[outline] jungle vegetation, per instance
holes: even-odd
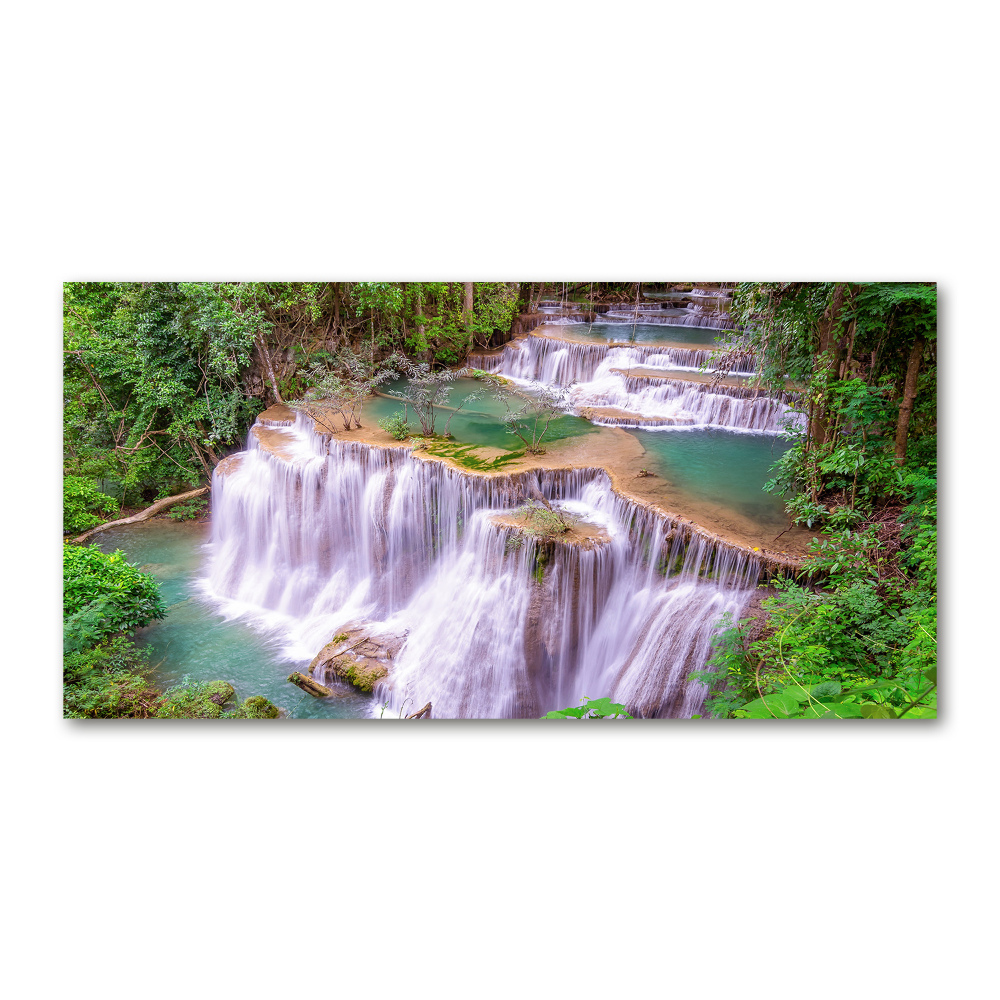
[[[816,530],[811,553],[798,577],[777,583],[752,616],[727,624],[709,671],[698,674],[711,687],[705,713],[750,718],[834,717],[915,718],[936,716],[937,662],[937,579],[936,286],[932,283],[750,283],[737,285],[732,313],[744,331],[738,349],[718,363],[721,371],[742,351],[758,357],[763,387],[778,389],[788,377],[805,387],[798,406],[807,418],[804,429],[787,432],[793,445],[776,464],[767,489],[783,497],[790,520]]]

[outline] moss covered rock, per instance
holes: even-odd
[[[400,650],[406,636],[386,633],[373,626],[360,623],[352,623],[341,628],[331,641],[324,646],[310,664],[309,673],[322,680],[335,679],[348,683],[366,693],[371,693],[377,683],[388,676],[392,660]]]
[[[223,706],[234,696],[234,688],[228,682],[221,681],[199,682],[167,691],[163,696],[157,716],[167,718],[219,718],[224,712]]]
[[[263,696],[253,696],[246,699],[233,713],[231,717],[235,718],[256,719],[269,719],[278,718],[280,714],[279,708]]]
[[[364,657],[356,658],[350,654],[345,654],[328,661],[327,667],[334,675],[358,688],[364,692],[369,693],[373,690],[376,683],[388,675],[387,667],[375,660]]]

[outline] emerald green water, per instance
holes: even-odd
[[[242,620],[226,620],[199,592],[197,584],[206,555],[209,526],[160,519],[106,531],[97,537],[101,549],[108,552],[118,548],[158,580],[168,612],[164,619],[136,631],[136,644],[150,648],[154,684],[161,689],[193,681],[225,680],[234,687],[236,704],[253,695],[264,695],[293,718],[334,718],[369,717],[373,699],[350,691],[343,698],[315,699],[285,680],[292,670],[305,668],[282,658],[276,645]]]
[[[789,447],[789,443],[771,435],[746,434],[716,429],[657,431],[627,430],[641,443],[647,454],[649,470],[670,481],[694,498],[724,505],[755,521],[764,528],[788,526],[782,500],[762,491],[763,484],[771,477],[770,467]],[[516,450],[522,446],[518,439],[508,434],[499,419],[505,408],[490,395],[471,402],[469,411],[461,410],[452,418],[450,430],[456,441]],[[599,433],[600,429],[584,419],[567,415],[553,419],[546,441],[551,442],[584,434]],[[370,424],[403,411],[402,404],[377,396],[365,405],[364,417]],[[456,380],[448,405],[455,406],[482,385],[471,379]],[[442,434],[450,412],[441,408],[437,415],[436,430]],[[397,382],[386,387],[387,392],[399,391],[405,383]],[[410,409],[410,427],[418,432],[419,426]]]
[[[628,430],[645,448],[648,459],[647,468],[675,484],[694,498],[725,505],[766,527],[786,528],[787,522],[782,499],[762,492],[763,485],[771,476],[770,467],[789,447],[790,443],[775,436],[739,433],[715,429],[700,429],[688,431],[658,431]]]
[[[458,442],[495,447],[513,451],[523,449],[523,443],[515,436],[508,433],[501,420],[506,408],[491,395],[487,394],[469,403],[469,409],[460,409],[451,420],[449,431]],[[584,419],[570,415],[558,415],[551,420],[544,441],[552,442],[586,434],[597,433],[599,429]],[[403,412],[403,404],[383,397],[376,397],[365,404],[362,418],[373,424],[382,419]],[[473,379],[457,379],[454,384],[446,405],[455,409],[474,392],[482,390],[483,384]],[[443,434],[451,413],[449,409],[438,408],[435,420],[435,431]],[[385,384],[384,391],[390,394],[398,393],[405,385],[405,380]],[[421,427],[410,406],[409,413],[410,428],[418,434]]]

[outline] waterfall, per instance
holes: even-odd
[[[714,427],[740,431],[776,434],[789,425],[800,426],[804,418],[790,408],[796,397],[789,393],[770,394],[745,386],[712,386],[694,381],[669,378],[668,372],[695,372],[711,361],[713,350],[677,348],[646,344],[627,345],[576,343],[543,336],[528,336],[495,355],[471,355],[468,364],[525,383],[540,383],[570,387],[568,397],[575,410],[598,425],[639,428]],[[737,374],[753,375],[753,359],[747,359],[735,370]]]
[[[678,308],[665,305],[640,303],[639,306],[625,304],[608,309],[601,317],[602,322],[626,325],[637,322],[673,326],[691,326],[726,330],[735,328],[735,324],[727,313],[695,303],[686,308]]]
[[[639,717],[686,717],[699,710],[705,691],[687,675],[705,664],[720,613],[740,614],[762,568],[753,554],[617,495],[603,469],[556,470],[493,476],[470,475],[400,447],[387,448],[319,436],[300,414],[292,425],[255,424],[246,451],[221,463],[214,476],[211,554],[204,590],[228,614],[246,616],[272,632],[290,660],[304,663],[348,623],[399,640],[388,674],[376,687],[373,705],[388,702],[392,715],[432,702],[435,717],[534,717],[578,702],[582,696],[611,696]],[[538,492],[560,509],[595,527],[600,539],[589,546],[560,540],[542,543],[495,519]]]
[[[597,424],[630,427],[714,427],[748,432],[777,433],[789,425],[800,426],[805,417],[789,408],[794,399],[792,394],[769,395],[749,387],[718,385],[665,378],[646,378],[599,370],[592,381],[572,386],[569,395],[575,407]],[[602,407],[618,411],[611,414],[599,412]]]
[[[530,335],[521,340],[506,346],[502,352],[490,355],[472,353],[467,361],[470,366],[511,378],[566,386],[572,382],[588,382],[593,380],[600,369],[607,371],[613,368],[644,368],[698,371],[702,365],[710,363],[715,351],[708,349],[685,349],[652,344],[628,345],[577,343],[542,336]],[[755,373],[752,360],[745,360],[734,370],[735,374],[751,375]]]

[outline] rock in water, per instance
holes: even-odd
[[[310,665],[308,672],[325,680],[331,676],[347,682],[369,694],[378,682],[388,676],[391,661],[402,647],[405,637],[391,634],[379,634],[364,625],[352,624],[341,629],[320,651]]]

